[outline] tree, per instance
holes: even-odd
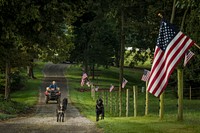
[[[34,1],[10,0],[0,2],[0,16],[1,14],[0,25],[1,26],[0,33],[1,38],[0,42],[2,50],[0,62],[5,62],[6,81],[5,94],[5,99],[8,100],[10,92],[9,85],[10,87],[10,71],[13,65],[14,64],[18,64],[29,65],[32,71],[32,62],[34,58],[37,58],[38,54],[46,50],[46,47],[48,47],[50,51],[47,52],[50,58],[50,55],[65,51],[66,54],[72,45],[70,39],[65,34],[66,26],[62,27],[67,23],[69,23],[75,19],[76,18],[72,16],[78,15],[78,13],[83,8],[77,8],[76,4],[78,5],[80,1],[61,1],[57,0],[47,1]],[[18,60],[17,62],[16,57],[21,57],[19,58],[27,57],[28,59],[22,61]],[[29,72],[29,76],[34,77],[33,72]],[[55,51],[58,47],[62,47],[62,49]]]

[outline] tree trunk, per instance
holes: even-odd
[[[183,70],[182,65],[183,64],[179,65],[177,71],[178,87],[178,110],[177,119],[178,121],[182,121],[183,119]],[[181,26],[180,30],[183,31],[184,24],[185,22],[186,15],[189,9],[189,3],[187,7],[187,8],[184,13],[181,24]]]
[[[10,62],[9,60],[6,62],[5,75],[6,73],[5,77],[6,75],[5,89],[5,94],[4,98],[5,100],[9,100],[10,98],[10,73],[11,69]]]
[[[171,16],[170,23],[173,23],[174,18],[175,14],[176,4],[176,0],[174,0],[173,3],[172,12]]]
[[[27,67],[27,74],[29,78],[34,79],[35,79],[34,73],[33,70],[33,64],[34,62],[32,58],[30,65],[28,66]]]
[[[120,66],[119,81],[119,116],[123,115],[122,114],[122,83],[123,77],[124,61],[124,55],[125,41],[124,26],[124,13],[123,0],[122,0],[122,4],[121,15],[121,43],[120,58]]]

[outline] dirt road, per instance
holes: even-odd
[[[56,81],[58,86],[60,87],[62,95],[61,98],[68,97],[68,90],[70,89],[67,85],[67,81],[64,75],[65,69],[66,69],[68,65],[64,64],[52,64],[50,63],[45,66],[43,70],[44,76],[45,77],[42,84],[40,90],[39,88],[40,93],[38,105],[36,107],[36,112],[32,115],[28,117],[23,117],[12,119],[6,121],[0,122],[0,132],[5,133],[98,133],[102,132],[98,129],[97,130],[95,123],[89,120],[82,116],[81,115],[77,109],[73,106],[72,106],[70,100],[69,102],[66,113],[65,114],[65,121],[63,122],[56,122],[56,112],[55,114],[56,106],[56,102],[52,101],[47,104],[45,104],[44,95],[45,88],[54,80]]]

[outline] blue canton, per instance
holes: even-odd
[[[148,70],[144,70],[144,75],[147,75]]]
[[[157,46],[160,47],[161,50],[165,51],[168,45],[175,36],[176,36],[179,31],[176,31],[175,29],[171,24],[164,21],[162,21],[161,24],[158,37],[157,40]]]

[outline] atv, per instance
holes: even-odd
[[[45,103],[48,104],[48,101],[53,100],[53,101],[57,101],[57,103],[60,103],[61,93],[59,88],[54,89],[56,88],[51,88],[47,87],[45,93]]]

